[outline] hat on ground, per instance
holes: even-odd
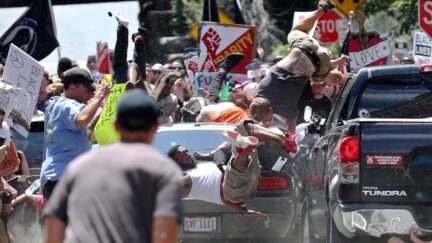
[[[91,91],[95,91],[95,86],[94,81],[91,76],[89,72],[87,70],[77,67],[70,69],[63,73],[63,77],[62,82],[64,84],[64,88],[66,89],[68,88],[70,84],[81,84],[87,88]]]
[[[130,131],[147,130],[152,125],[156,124],[159,117],[160,117],[164,114],[153,97],[147,95],[144,90],[138,89],[134,89],[130,91],[123,95],[117,105],[117,120],[121,127],[126,130]]]

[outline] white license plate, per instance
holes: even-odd
[[[183,228],[185,233],[198,232],[217,232],[217,217],[185,217],[183,223]]]

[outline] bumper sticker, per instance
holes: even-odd
[[[367,165],[372,166],[403,166],[403,157],[399,155],[366,155],[365,157],[365,161]]]

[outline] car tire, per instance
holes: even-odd
[[[327,243],[346,243],[351,242],[350,239],[346,238],[344,235],[339,232],[337,228],[331,215],[332,214],[328,214],[327,221],[328,230],[327,235]]]

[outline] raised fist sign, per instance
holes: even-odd
[[[207,48],[207,51],[213,56],[215,56],[217,50],[220,44],[221,40],[220,36],[219,35],[214,29],[211,28],[203,35],[202,40]]]

